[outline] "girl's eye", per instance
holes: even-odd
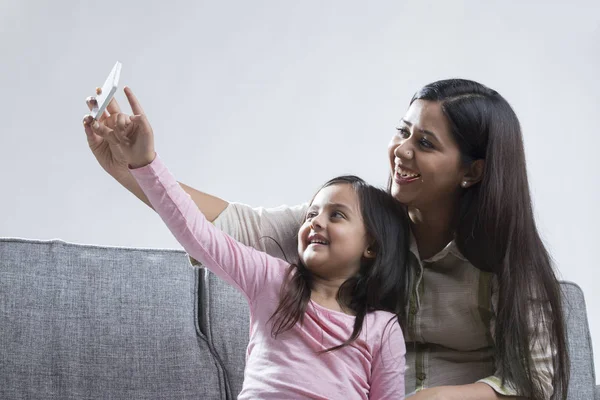
[[[410,135],[410,133],[406,128],[402,127],[397,127],[396,130],[398,131],[398,135],[403,138],[408,138]]]
[[[307,220],[311,219],[315,217],[317,213],[315,212],[308,212],[306,216],[306,220]]]
[[[342,212],[338,211],[334,211],[332,214],[332,217],[337,218],[345,218],[345,216]]]

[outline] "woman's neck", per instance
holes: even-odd
[[[412,232],[415,237],[421,260],[432,257],[443,249],[454,237],[453,221],[454,213],[451,209],[443,209],[429,210],[425,212],[420,209],[409,207],[409,213]]]

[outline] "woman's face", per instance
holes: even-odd
[[[416,100],[411,105],[397,127],[397,131],[390,143],[388,149],[392,178],[391,194],[399,201],[407,206],[425,210],[434,207],[453,207],[461,189],[460,185],[467,169],[462,166],[459,149],[451,133],[448,122],[438,102]]]

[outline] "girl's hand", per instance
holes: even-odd
[[[91,149],[101,165],[112,175],[117,178],[113,173],[118,173],[119,169],[127,168],[127,163],[130,168],[138,168],[146,165],[154,160],[155,154],[153,132],[140,104],[130,88],[126,86],[124,90],[133,113],[132,117],[121,112],[116,100],[112,100],[108,108],[110,112],[106,112],[97,122],[88,114],[84,119],[84,125]],[[88,99],[88,105],[92,106],[93,99]]]
[[[98,135],[92,130],[91,126],[93,119],[90,115],[86,115],[83,121],[84,129],[86,134],[89,147],[95,157],[104,170],[119,182],[131,177],[126,160],[119,145],[110,142],[104,138]],[[98,120],[99,124],[104,125],[107,118],[112,114],[121,112],[120,108],[115,98],[113,98],[102,115]],[[97,105],[95,97],[87,97],[86,102],[90,110]]]

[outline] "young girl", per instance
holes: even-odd
[[[107,139],[119,144],[133,175],[157,212],[189,255],[246,295],[250,308],[250,333],[244,383],[239,398],[390,399],[404,399],[405,341],[398,321],[404,321],[408,290],[407,282],[408,226],[404,209],[388,194],[353,176],[338,177],[327,182],[312,199],[298,233],[298,264],[294,265],[239,243],[210,224],[192,200],[169,172],[155,152],[152,130],[131,90],[126,87],[126,93],[135,115],[113,114],[101,134]],[[89,126],[92,118],[86,118],[85,123]]]

